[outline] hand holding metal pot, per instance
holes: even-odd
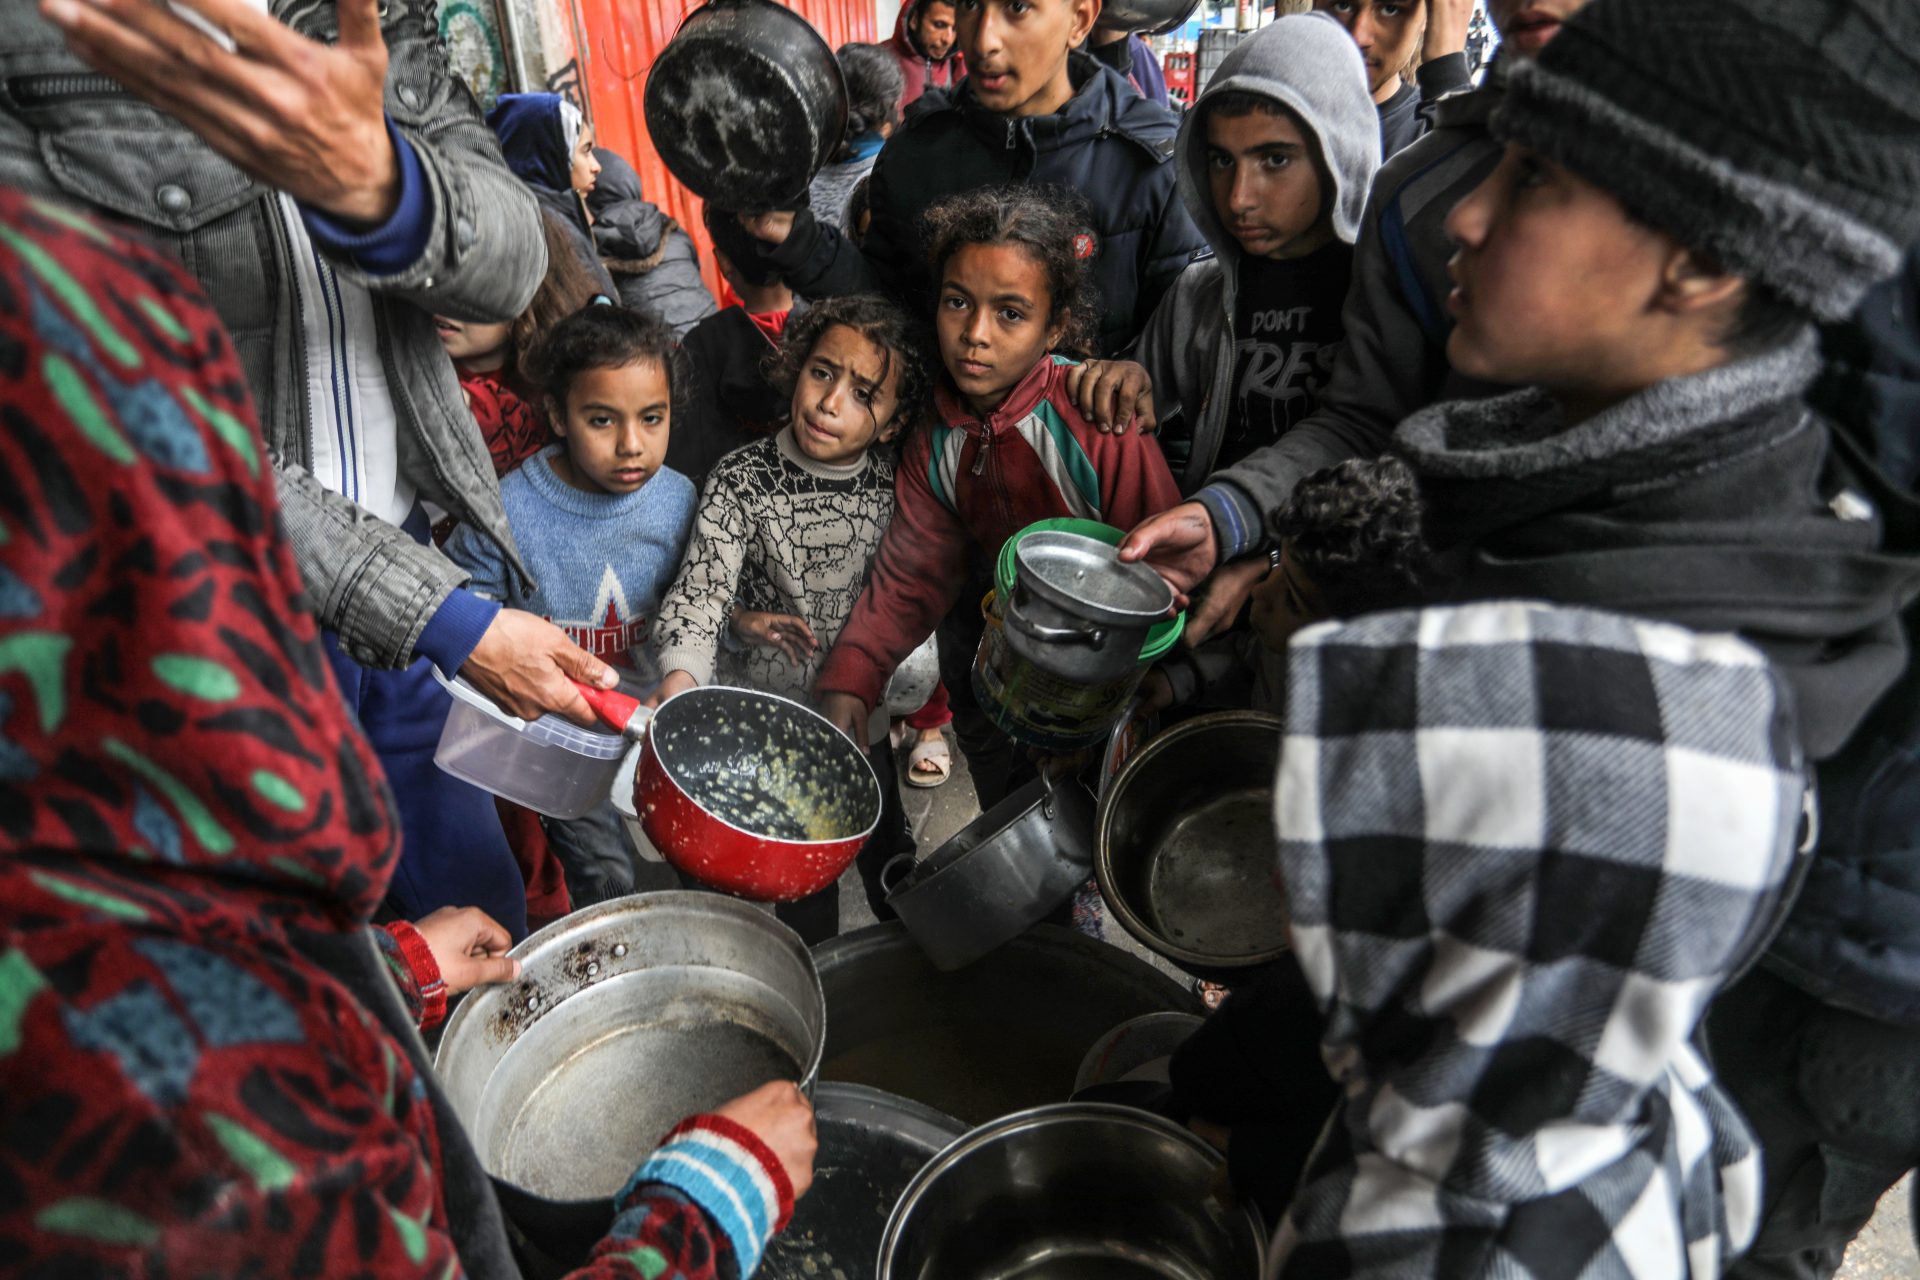
[[[777,1156],[791,1183],[794,1197],[801,1198],[812,1185],[818,1138],[813,1107],[796,1082],[772,1081],[717,1108],[716,1114],[735,1122],[752,1132]]]

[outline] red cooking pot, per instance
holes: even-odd
[[[673,867],[703,884],[755,902],[791,902],[834,884],[878,825],[881,809],[880,783],[864,751],[824,718],[788,698],[741,688],[708,685],[683,692],[649,713],[623,695],[580,686],[595,710],[643,744],[633,782],[633,807],[648,838]]]

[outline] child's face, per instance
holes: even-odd
[[[1330,613],[1314,584],[1298,569],[1283,543],[1278,562],[1255,588],[1250,597],[1250,620],[1263,644],[1275,652],[1285,652],[1291,637],[1306,627],[1328,618]]]
[[[490,371],[501,367],[508,349],[510,324],[487,324],[461,322],[445,316],[435,316],[436,331],[442,345],[454,362],[465,370]]]
[[[1322,165],[1316,140],[1289,115],[1255,111],[1234,118],[1210,111],[1206,126],[1207,160],[1213,207],[1218,218],[1246,254],[1277,259],[1297,257],[1323,246],[1332,238],[1331,219],[1324,211]]]
[[[1067,78],[1067,54],[1087,36],[1099,11],[1099,0],[959,0],[957,7],[958,41],[974,96],[988,111],[1009,116],[1051,114],[1072,91]]]
[[[1049,321],[1052,300],[1045,271],[1022,245],[1004,244],[962,246],[946,262],[937,307],[937,328],[944,365],[961,395],[982,416],[998,406],[1009,390],[1024,378],[1060,338],[1067,320]]]
[[[1671,314],[1664,300],[1665,276],[1676,250],[1670,236],[1631,220],[1620,203],[1603,189],[1517,146],[1511,146],[1489,177],[1452,210],[1445,229],[1457,248],[1447,268],[1455,286],[1446,303],[1456,322],[1446,350],[1453,367],[1468,377],[1512,385],[1538,385],[1566,398],[1620,398],[1656,381],[1662,351],[1682,345],[1681,317]]]
[[[899,360],[853,329],[835,323],[820,334],[799,373],[790,406],[793,437],[799,449],[809,457],[826,464],[852,463],[876,442],[891,439],[897,429],[894,420],[899,379]]]
[[[584,197],[594,189],[601,166],[594,154],[594,140],[592,127],[583,125],[571,157],[570,179],[573,189]]]
[[[646,360],[621,367],[585,369],[573,377],[563,411],[549,400],[549,413],[564,444],[567,464],[561,477],[582,491],[622,494],[638,491],[663,463],[670,433],[670,391],[666,370],[655,360]]]
[[[1398,91],[1398,78],[1420,49],[1426,29],[1425,0],[1314,0],[1314,9],[1329,14],[1349,30],[1364,59],[1370,88],[1377,103]]]

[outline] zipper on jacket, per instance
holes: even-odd
[[[276,195],[266,201],[266,212],[279,256],[275,266],[292,303],[292,343],[296,375],[294,389],[294,407],[303,430],[297,436],[304,444],[304,456],[298,460],[301,467],[311,472],[316,451],[313,416],[309,402],[310,388],[303,307],[297,271],[292,260],[291,236],[284,222],[284,210]]]
[[[5,97],[17,108],[23,110],[45,109],[88,99],[113,98],[130,99],[131,95],[113,79],[103,74],[80,72],[60,72],[13,76],[5,81]]]

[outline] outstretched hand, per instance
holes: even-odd
[[[575,680],[601,688],[612,688],[618,681],[613,669],[574,644],[561,629],[534,614],[514,609],[501,609],[460,672],[511,715],[530,720],[552,711],[583,726],[602,727],[602,722],[573,684]]]
[[[1188,595],[1214,568],[1219,555],[1211,516],[1203,503],[1185,502],[1142,522],[1125,536],[1117,557],[1123,562],[1144,561],[1164,578],[1176,593],[1176,603],[1184,608],[1189,602]]]
[[[515,981],[520,974],[520,962],[507,954],[513,942],[507,930],[478,907],[443,907],[412,923],[433,956],[449,995],[457,995],[478,986]]]
[[[1228,629],[1246,605],[1253,591],[1268,574],[1269,566],[1265,556],[1246,561],[1238,561],[1219,566],[1195,592],[1182,639],[1189,647],[1197,648],[1210,638]]]
[[[866,731],[871,711],[857,696],[844,693],[826,693],[820,697],[819,713],[863,749],[867,746]]]
[[[778,649],[795,666],[802,666],[820,650],[818,641],[805,619],[797,615],[758,611],[741,610],[734,614],[730,625],[735,636],[744,642]]]
[[[716,1113],[753,1132],[778,1158],[789,1179],[796,1200],[811,1187],[818,1140],[813,1107],[799,1087],[791,1081],[773,1081],[719,1107]]]
[[[76,56],[135,95],[177,119],[223,157],[264,185],[284,191],[307,207],[353,222],[376,224],[391,216],[400,198],[400,164],[385,122],[383,94],[389,59],[379,20],[379,0],[337,0],[338,40],[331,46],[309,39],[241,0],[51,0],[41,0],[41,14],[61,30]]]

